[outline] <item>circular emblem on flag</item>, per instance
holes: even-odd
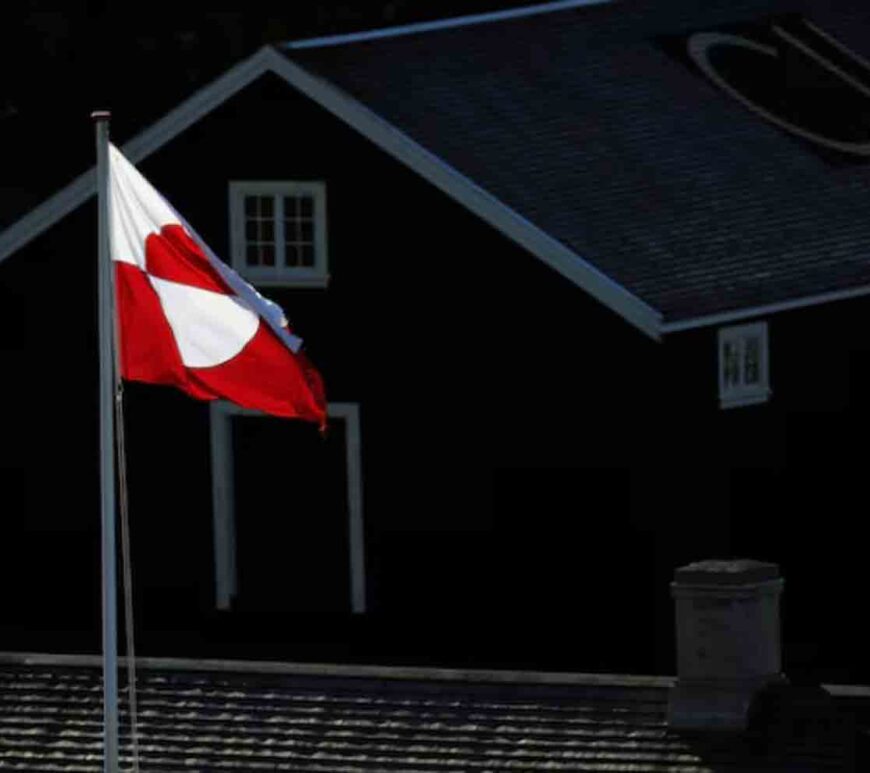
[[[259,326],[259,317],[240,298],[161,279],[149,275],[149,279],[158,296],[178,347],[184,366],[202,368],[215,366],[234,358],[254,336]]]

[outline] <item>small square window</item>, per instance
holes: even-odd
[[[320,182],[235,181],[230,183],[231,252],[233,267],[255,284],[324,287],[328,282],[326,235],[326,210],[325,185]]]
[[[749,324],[720,329],[718,333],[718,345],[719,391],[720,407],[725,408],[755,404],[767,401],[771,393],[769,385],[768,346],[768,335],[766,322]]]

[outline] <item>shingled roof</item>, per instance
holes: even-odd
[[[801,299],[830,300],[829,294],[870,289],[870,164],[832,167],[790,135],[763,120],[664,51],[659,37],[764,17],[772,13],[801,12],[866,56],[870,54],[870,5],[838,1],[822,4],[799,0],[714,0],[702,3],[622,1],[603,5],[571,8],[526,17],[389,36],[289,44],[285,55],[365,106],[662,315],[662,330],[685,328],[690,320],[756,310]]]
[[[433,669],[144,659],[140,664],[138,684],[141,770],[145,771],[192,770],[283,770],[351,773],[366,771],[485,771],[510,770],[662,772],[850,770],[855,762],[849,727],[804,712],[790,728],[769,720],[744,735],[673,732],[664,723],[669,678],[515,672],[452,671]],[[0,768],[7,770],[81,772],[102,770],[101,671],[96,657],[0,654]],[[128,748],[126,716],[122,716],[122,746]]]

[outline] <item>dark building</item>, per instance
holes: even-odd
[[[860,4],[736,0],[701,5],[632,3],[514,12],[482,20],[298,43],[260,50],[121,145],[128,156],[225,259],[284,307],[326,380],[333,415],[325,442],[311,427],[193,402],[169,390],[132,384],[125,389],[137,626],[143,651],[152,654],[232,655],[671,673],[674,659],[669,581],[675,566],[702,557],[749,555],[780,563],[789,583],[783,600],[786,670],[840,682],[867,679],[867,639],[852,597],[865,546],[854,533],[863,497],[863,437],[870,372],[867,293],[870,288],[870,117],[867,112],[870,15]],[[0,467],[8,514],[3,548],[4,650],[96,650],[99,604],[94,176],[87,172],[28,213],[7,213],[0,243],[5,415]]]

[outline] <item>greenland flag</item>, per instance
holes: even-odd
[[[293,335],[280,308],[259,293],[219,259],[185,221],[112,144],[109,148],[110,248],[115,270],[121,376],[130,380],[175,386],[201,400],[223,399],[273,415],[310,420],[324,427],[326,410],[322,379],[301,350],[302,340]]]

